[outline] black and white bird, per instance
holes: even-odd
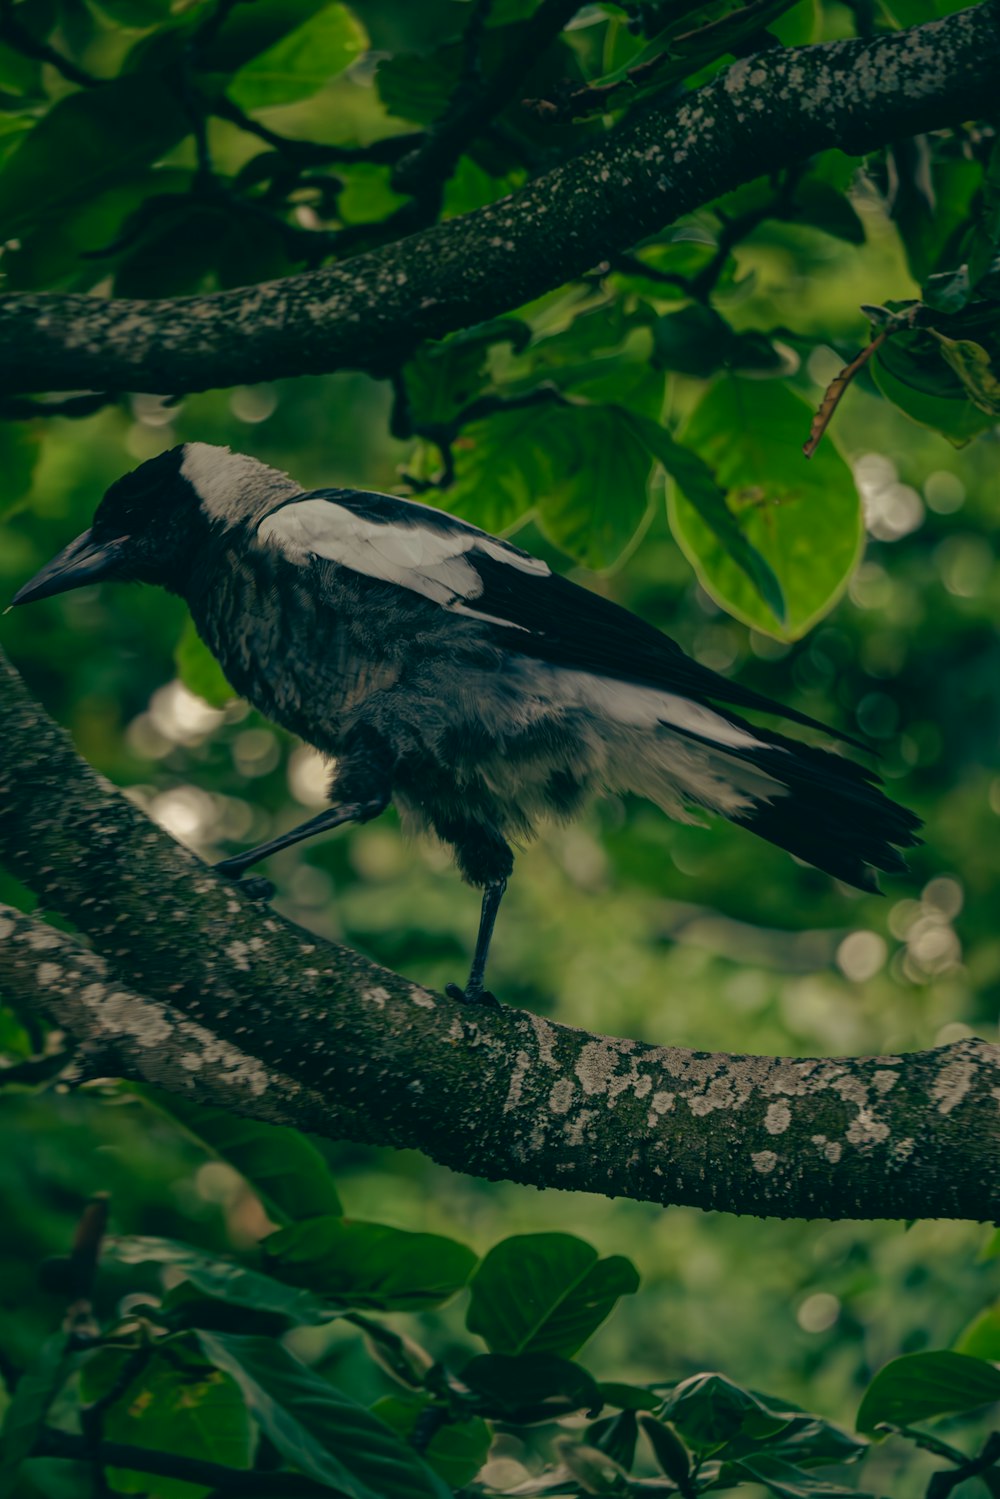
[[[481,918],[469,982],[452,996],[491,1004],[483,977],[495,919],[513,862],[510,844],[526,839],[543,816],[567,820],[594,792],[637,793],[682,822],[715,812],[851,885],[876,889],[874,870],[905,870],[898,848],[915,844],[919,819],[884,796],[873,773],[841,756],[758,727],[718,703],[775,714],[816,729],[824,725],[702,667],[659,631],[619,606],[560,576],[522,549],[423,503],[352,489],[303,490],[287,475],[227,449],[194,442],[181,445],[140,465],[108,488],[89,529],[54,558],[13,599],[19,605],[107,578],[158,584],[185,598],[200,634],[238,694],[332,760],[331,806],[307,822],[216,867],[232,879],[268,855],[346,822],[367,822],[394,802],[405,820],[452,845],[462,876],[483,891]]]

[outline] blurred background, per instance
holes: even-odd
[[[866,549],[840,601],[803,640],[786,645],[728,615],[702,588],[667,527],[665,480],[654,480],[642,535],[617,565],[598,574],[579,570],[529,513],[516,526],[517,541],[657,624],[704,664],[874,743],[889,792],[925,818],[925,843],[880,898],[845,888],[731,826],[678,827],[645,804],[606,803],[520,852],[492,954],[491,983],[502,1000],[575,1025],[667,1044],[794,1055],[893,1052],[996,1034],[1000,996],[1000,678],[997,430],[962,449],[910,421],[862,378],[849,391],[833,428],[863,501]],[[763,1221],[481,1182],[438,1168],[418,1155],[323,1142],[350,1215],[463,1237],[481,1252],[506,1234],[549,1228],[580,1233],[604,1253],[626,1252],[642,1271],[642,1294],[625,1300],[588,1350],[587,1365],[605,1378],[674,1378],[708,1367],[849,1424],[872,1371],[897,1353],[948,1345],[1000,1289],[984,1228],[958,1223],[876,1224]],[[176,838],[209,861],[268,837],[324,805],[326,773],[318,757],[227,695],[190,631],[182,603],[156,590],[110,586],[78,591],[2,618],[0,640],[32,692],[71,734],[80,752]],[[0,1345],[20,1362],[60,1311],[37,1285],[37,1261],[64,1249],[88,1193],[110,1190],[115,1229],[244,1250],[261,1234],[260,1208],[229,1167],[207,1160],[171,1123],[135,1099],[92,1087],[73,1094],[4,1091],[0,1116]],[[355,485],[399,493],[421,453],[389,436],[390,387],[358,374],[210,392],[175,402],[141,395],[82,420],[48,419],[30,493],[2,518],[0,603],[82,528],[113,478],[178,441],[221,442],[289,471],[304,485]],[[282,913],[438,990],[465,972],[479,904],[438,846],[404,840],[392,811],[371,825],[309,843],[269,861]],[[894,226],[863,182],[853,196],[868,241],[861,247],[802,226],[767,222],[740,246],[715,300],[735,329],[794,327],[800,338],[786,378],[813,405],[866,328],[857,303],[915,293]],[[270,111],[272,127],[320,138],[344,127],[344,93]],[[552,330],[569,323],[578,293],[559,293],[528,314]],[[421,1336],[440,1352],[459,1331],[449,1311],[424,1318]],[[668,398],[681,419],[703,387],[676,374]],[[32,898],[0,871],[0,899],[29,907]],[[236,163],[242,146],[220,126],[216,156]],[[519,356],[498,347],[490,355],[501,380]],[[881,1454],[883,1486],[896,1494],[892,1452]],[[21,1023],[5,1010],[0,1021],[12,1036]]]

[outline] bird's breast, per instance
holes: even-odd
[[[367,703],[376,695],[390,690],[398,679],[399,667],[359,643],[349,610],[337,608],[328,595],[320,597],[303,582],[279,577],[256,557],[235,562],[189,602],[196,626],[233,688],[263,714],[325,752],[338,754],[346,735]]]

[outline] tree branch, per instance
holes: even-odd
[[[712,1054],[590,1034],[515,1010],[479,1011],[457,1005],[255,906],[176,844],[80,760],[63,732],[30,700],[14,670],[0,664],[0,860],[53,911],[87,934],[100,956],[86,954],[77,941],[10,910],[0,916],[0,987],[21,1003],[34,1003],[84,1041],[96,1042],[126,1073],[213,1103],[321,1134],[418,1149],[458,1170],[486,1177],[774,1216],[995,1218],[1000,1210],[1000,1049],[977,1039],[903,1057],[790,1059]]]
[[[508,311],[573,278],[724,192],[834,146],[858,154],[892,141],[991,111],[1000,61],[1000,0],[901,33],[765,53],[738,61],[678,105],[657,97],[599,144],[495,204],[346,262],[257,286],[184,299],[139,301],[70,294],[15,294],[0,300],[0,393],[79,389],[181,392],[343,368],[390,369],[415,345]]]

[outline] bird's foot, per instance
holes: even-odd
[[[277,891],[272,881],[262,876],[242,877],[238,861],[221,861],[213,866],[213,872],[231,881],[239,892],[251,900],[265,902],[271,900]]]
[[[464,989],[453,983],[449,983],[444,990],[446,994],[451,1000],[470,1005],[478,1005],[489,1008],[498,1009],[503,1008],[495,995],[491,992],[481,988],[474,989],[470,986]]]

